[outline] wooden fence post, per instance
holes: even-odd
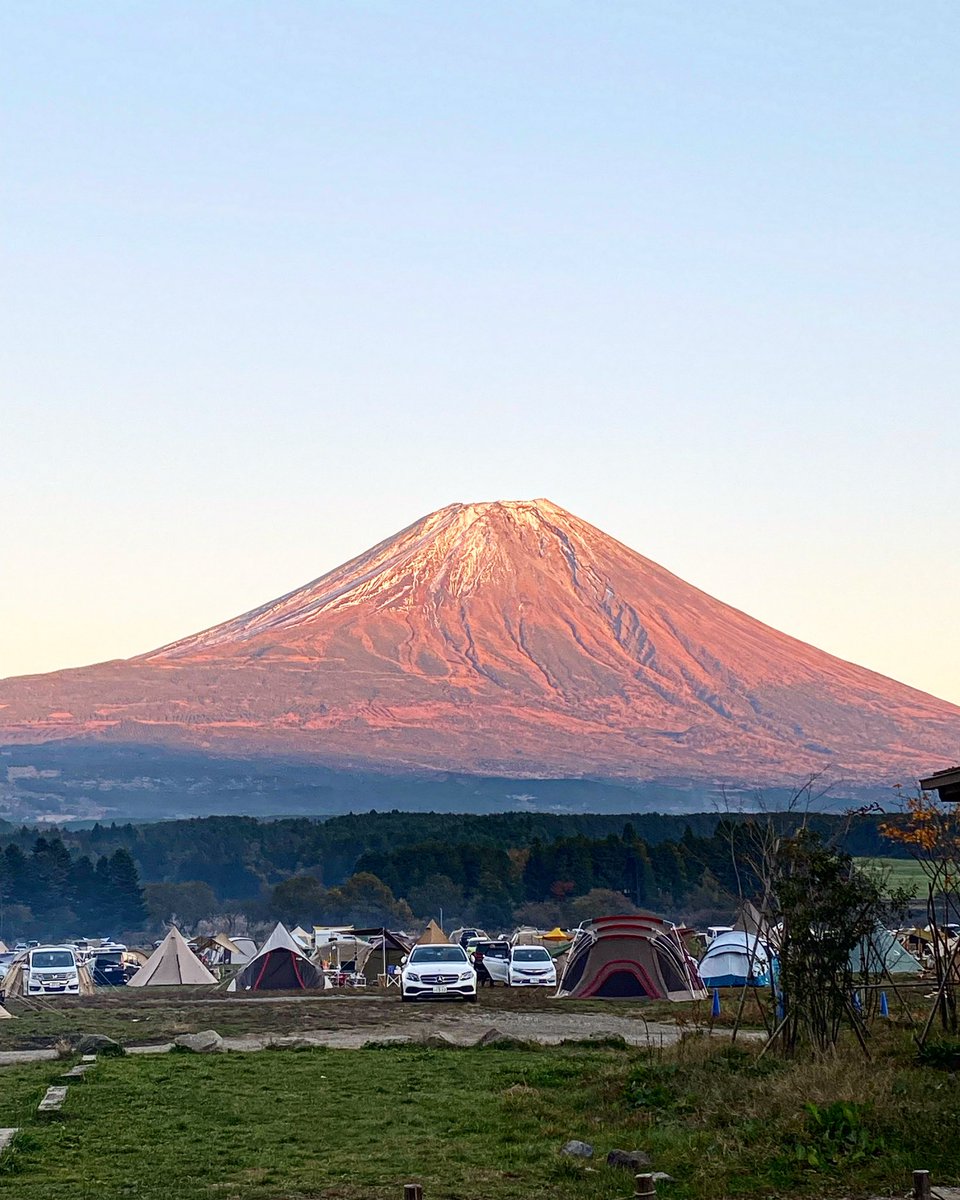
[[[652,1174],[637,1174],[635,1177],[635,1183],[636,1189],[634,1195],[634,1200],[652,1200],[656,1195],[655,1181]],[[925,1200],[930,1200],[929,1195]]]
[[[913,1192],[914,1200],[931,1200],[931,1188],[929,1172],[925,1170],[913,1171]]]
[[[423,1192],[422,1185],[415,1183],[409,1183],[404,1185],[404,1200],[423,1200]]]

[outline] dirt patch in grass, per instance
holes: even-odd
[[[64,998],[38,1005],[14,999],[8,1005],[19,1019],[0,1024],[0,1052],[51,1047],[86,1033],[103,1033],[128,1046],[166,1044],[182,1033],[214,1028],[238,1048],[255,1048],[275,1039],[300,1038],[343,1048],[357,1047],[371,1040],[417,1040],[434,1030],[459,1040],[471,1041],[484,1029],[494,1027],[517,1039],[553,1042],[574,1038],[611,1036],[635,1043],[670,1040],[683,1030],[710,1026],[709,1004],[647,1004],[640,1002],[557,1002],[549,993],[499,988],[482,991],[478,1005],[436,1004],[401,1005],[397,992],[237,995],[182,988],[153,990],[121,989],[80,998]]]

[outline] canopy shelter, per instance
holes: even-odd
[[[233,935],[230,939],[234,946],[236,946],[239,953],[239,957],[235,956],[232,960],[234,964],[243,964],[248,962],[257,954],[257,949],[256,942],[249,937]]]
[[[873,933],[855,946],[848,957],[851,971],[860,974],[878,975],[889,974],[920,974],[924,968],[917,958],[899,943],[893,934],[878,924]]]
[[[539,945],[541,935],[539,930],[533,926],[520,926],[514,932],[510,939],[512,945],[518,946],[535,945]]]
[[[246,962],[246,957],[235,943],[224,933],[219,933],[211,937],[200,937],[193,939],[192,943],[207,965],[222,965]]]
[[[357,969],[363,972],[369,984],[375,984],[380,976],[394,973],[391,969],[399,970],[403,959],[408,955],[412,945],[409,939],[398,933],[381,928],[355,930],[356,933],[368,939],[371,949]]]
[[[324,969],[352,972],[360,972],[373,948],[372,943],[354,933],[336,936],[325,942],[318,944],[312,958],[314,963]]]
[[[734,930],[717,935],[699,962],[699,973],[704,986],[708,988],[753,986],[762,987],[769,985],[771,965],[770,958],[766,947],[757,934],[740,930]]]
[[[705,998],[706,994],[695,963],[686,951],[675,926],[650,914],[598,917],[583,923],[577,931],[559,982],[557,998],[622,998],[643,997],[676,1001]]]
[[[274,930],[255,956],[238,974],[231,983],[228,990],[303,990],[313,988],[321,989],[326,985],[322,969],[309,960],[298,946],[282,923],[278,923]]]
[[[417,940],[417,944],[423,945],[438,944],[448,944],[448,937],[435,921],[431,919],[425,930]]]
[[[192,985],[215,984],[216,979],[190,948],[177,927],[171,927],[167,935],[146,962],[128,982],[129,987],[173,985]]]
[[[510,940],[512,945],[519,946],[526,945],[539,946],[546,949],[552,959],[557,959],[567,951],[572,943],[574,934],[562,930],[558,927],[548,932],[544,932],[533,927],[525,926],[516,930]]]

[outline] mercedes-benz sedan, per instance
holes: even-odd
[[[426,999],[448,1000],[459,999],[471,1002],[477,1001],[477,975],[462,947],[452,944],[415,945],[401,968],[401,1000],[406,1001]]]

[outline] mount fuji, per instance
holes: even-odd
[[[129,660],[0,681],[0,745],[11,747],[68,741],[84,747],[148,747],[243,758],[296,760],[339,771],[613,781],[634,784],[658,779],[781,788],[821,772],[856,786],[886,786],[953,763],[960,749],[960,708],[796,640],[711,597],[551,502],[536,500],[451,505],[432,513],[319,579],[234,619]]]

